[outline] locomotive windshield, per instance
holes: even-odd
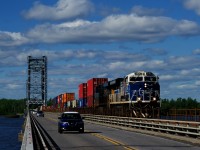
[[[130,81],[143,81],[143,77],[130,77]]]
[[[145,77],[145,81],[151,81],[152,82],[157,80],[156,77]]]

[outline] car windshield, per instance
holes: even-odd
[[[42,111],[38,111],[37,113],[44,113]]]
[[[81,118],[80,114],[62,114],[62,118],[65,119],[81,119]]]

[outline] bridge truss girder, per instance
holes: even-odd
[[[46,56],[42,56],[42,58],[34,58],[30,56],[28,56],[28,71],[27,88],[27,102],[29,106],[31,104],[46,105],[47,99],[47,58]]]

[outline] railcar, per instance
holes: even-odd
[[[160,92],[159,77],[154,74],[151,72],[139,71],[137,72],[131,73],[125,76],[123,80],[120,83],[120,88],[119,86],[119,82],[117,85],[117,82],[112,81],[110,85],[111,92],[109,95],[109,107],[128,107],[132,111],[134,116],[139,117],[150,117],[153,115],[158,115],[152,113],[158,113],[160,112],[154,110],[160,107]],[[116,83],[112,85],[112,82]]]
[[[94,100],[95,106],[111,108],[115,109],[120,108],[130,111],[136,117],[154,117],[159,115],[160,101],[160,92],[159,77],[154,74],[151,72],[139,71],[137,72],[131,73],[127,75],[123,78],[118,78],[111,81],[109,81],[101,85],[97,86],[95,91],[96,91]]]

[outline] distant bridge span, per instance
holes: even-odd
[[[45,56],[40,57],[42,58],[37,58],[30,56],[29,55],[27,59],[28,61],[28,69],[27,90],[27,105],[33,104],[42,105],[46,105],[47,97],[47,57]]]

